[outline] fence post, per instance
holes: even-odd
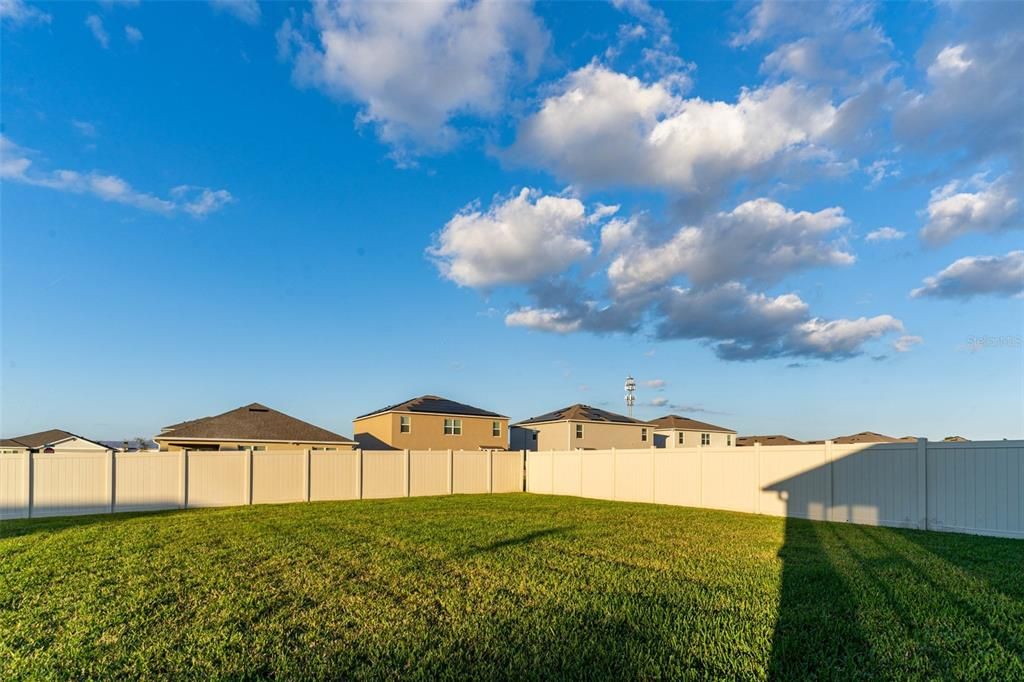
[[[304,501],[309,502],[311,497],[311,483],[310,479],[311,473],[311,450],[308,448],[304,450],[303,468],[304,496]]]
[[[703,457],[704,457],[702,448],[696,448],[698,476],[698,507],[704,507],[703,500],[704,481],[703,472]]]
[[[363,486],[364,458],[364,453],[362,448],[357,448],[357,455],[357,499],[363,499]]]
[[[109,507],[109,513],[113,513],[115,508],[116,484],[115,475],[116,477],[115,459],[113,449],[107,451],[107,476]]]
[[[493,493],[493,450],[488,450],[487,473],[487,493]]]
[[[524,448],[521,452],[521,464],[520,471],[522,476],[521,487],[521,491],[528,492],[528,480],[527,457],[527,452]]]
[[[926,438],[917,438],[917,485],[918,490],[917,499],[917,504],[918,528],[924,530],[928,530],[928,510],[927,506],[928,502],[927,459],[927,446],[928,442]]]
[[[823,517],[827,521],[834,521],[834,513],[833,482],[834,478],[833,463],[833,441],[827,439],[824,444],[826,468],[826,475],[825,506]]]
[[[184,509],[187,508],[188,480],[187,462],[188,454],[187,448],[180,451],[179,473],[180,471],[180,487],[179,492],[180,508]]]
[[[244,472],[245,496],[246,500],[245,504],[250,505],[253,503],[253,451],[250,447],[246,452]]]
[[[25,494],[26,512],[27,518],[32,518],[33,500],[33,457],[31,451],[27,450],[25,454],[26,461],[25,464]]]
[[[410,450],[405,448],[404,453],[404,493],[406,497],[409,497],[411,493],[411,469],[410,471],[411,463]]]
[[[447,449],[447,472],[448,476],[447,483],[447,489],[450,496],[454,491],[453,479],[454,475],[454,453],[453,449]]]
[[[617,500],[617,454],[616,450],[613,446],[611,449],[612,455],[612,500]]]
[[[760,514],[761,486],[761,443],[755,440],[754,447],[756,481],[754,493],[755,497],[754,502],[754,509],[755,513]]]

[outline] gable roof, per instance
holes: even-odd
[[[736,442],[736,446],[753,446],[755,442],[770,446],[789,445],[798,445],[805,444],[804,442],[784,435],[777,434],[775,435],[766,435],[744,436],[737,437]]]
[[[670,414],[653,420],[650,422],[660,428],[702,431],[709,431],[736,434],[734,430],[685,417],[673,414]]]
[[[899,438],[889,436],[875,432],[867,431],[849,435],[836,437],[832,439],[833,443],[840,444],[872,443],[887,442],[911,442],[916,441],[915,437],[908,436]]]
[[[253,403],[218,415],[184,422],[165,428],[156,438],[165,440],[192,439],[297,442],[355,443],[348,438],[257,403]]]
[[[9,439],[3,439],[2,444],[3,447],[23,447],[33,449],[41,448],[56,443],[75,438],[106,448],[109,447],[96,441],[59,429],[51,429],[45,431],[19,436]]]
[[[473,416],[507,418],[506,416],[493,412],[434,395],[424,395],[403,402],[387,406],[371,412],[356,417],[357,420],[372,416],[389,412],[402,412],[425,413],[465,416]]]
[[[520,425],[564,421],[575,421],[624,424],[648,425],[648,423],[634,418],[582,404],[575,404],[570,406],[521,421],[515,425]]]

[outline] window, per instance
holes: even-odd
[[[462,420],[454,418],[445,418],[444,423],[444,435],[462,435]]]
[[[322,447],[312,447],[311,450],[316,451],[336,451],[336,447],[326,447],[320,446]]]
[[[727,446],[732,446],[732,438],[731,434],[727,434]]]
[[[492,421],[492,437],[501,437],[501,425],[500,421]]]
[[[647,442],[648,438],[648,429],[646,428],[641,428],[641,441],[643,442]]]
[[[679,432],[678,435],[678,443],[679,445],[683,445],[685,440],[685,433],[683,432]]]
[[[400,415],[400,433],[411,433],[411,417],[407,415]]]
[[[252,451],[266,451],[266,445],[239,445],[238,448],[240,450],[247,451],[251,450]]]
[[[538,439],[538,434],[535,430],[532,434],[532,439],[533,441],[537,441]]]
[[[584,437],[584,424],[575,424],[575,438],[580,439]]]
[[[708,433],[702,433],[701,436],[701,444],[702,446],[706,446],[710,445],[710,434]]]

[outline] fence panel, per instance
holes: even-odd
[[[29,453],[0,454],[0,519],[24,518],[29,516],[28,482],[29,478]]]
[[[749,449],[758,450],[759,492],[758,513],[777,516],[787,516],[817,520],[828,520],[828,499],[831,484],[824,445],[820,447],[794,446],[773,446]]]
[[[187,507],[212,507],[243,505],[249,502],[249,479],[248,462],[249,452],[194,451],[187,454]]]
[[[656,450],[654,454],[654,468],[655,472],[654,489],[654,502],[661,504],[700,506],[700,453],[695,447],[690,449]]]
[[[553,455],[552,470],[553,474],[552,483],[552,494],[582,496],[581,483],[582,459],[585,455],[581,449],[570,452],[561,452]]]
[[[937,530],[977,533],[1007,537],[1024,538],[1024,442],[996,442],[982,443],[930,443],[928,449],[927,475],[928,479],[928,526]]]
[[[306,451],[276,451],[252,452],[252,504],[304,501],[306,492]]]
[[[580,477],[581,492],[582,496],[600,499],[615,500],[615,451],[611,450],[586,451],[586,462],[582,469]]]
[[[112,456],[106,452],[93,453],[53,453],[33,456],[32,487],[32,517],[67,515],[91,514],[109,512],[112,498]]]
[[[702,479],[702,507],[747,512],[756,512],[756,496],[759,491],[757,476],[757,462],[753,447],[737,448],[700,448]]]
[[[363,498],[368,499],[392,498],[405,496],[406,469],[405,452],[400,450],[390,451],[363,451]]]
[[[917,515],[917,443],[884,443],[846,446],[833,446],[831,520],[867,525],[879,525],[917,528]]]
[[[443,495],[448,494],[450,481],[449,474],[449,454],[447,450],[433,450],[429,451],[410,451],[410,496],[419,496]]]
[[[115,485],[115,511],[138,511],[179,508],[181,502],[182,478],[181,454],[169,452],[159,453],[115,453],[114,481]]]
[[[475,494],[488,492],[489,478],[488,480],[489,453],[485,451],[454,451],[453,456],[453,494]]]
[[[322,501],[358,499],[360,495],[360,464],[358,451],[312,451],[310,463],[310,501]]]
[[[633,450],[615,450],[614,457],[614,469],[615,499],[620,501],[649,502],[654,502],[654,449],[635,449]]]
[[[527,456],[527,470],[528,474],[527,485],[528,492],[543,494],[551,494],[553,480],[552,469],[554,457],[554,452],[529,452]]]
[[[492,465],[492,493],[522,492],[524,480],[524,453],[520,451],[494,451]]]

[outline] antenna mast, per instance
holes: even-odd
[[[628,416],[633,417],[633,408],[635,401],[636,382],[632,376],[627,376],[625,383],[625,392],[626,390],[625,400],[628,410]]]

